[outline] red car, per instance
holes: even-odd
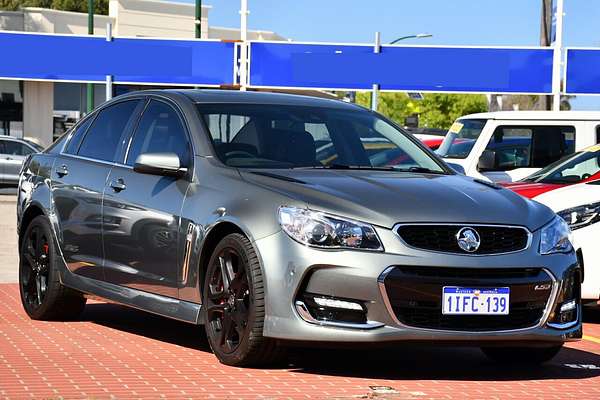
[[[570,155],[542,169],[520,181],[509,183],[503,183],[502,185],[528,198],[533,198],[543,193],[572,184],[587,182],[600,179],[600,143]]]
[[[413,135],[417,138],[429,148],[432,150],[437,150],[443,141],[445,136],[441,136],[426,134],[415,134]]]

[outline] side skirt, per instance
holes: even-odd
[[[201,305],[151,293],[89,278],[80,276],[69,271],[61,259],[60,266],[60,280],[63,285],[76,290],[103,298],[109,301],[177,320],[186,322],[198,325],[204,323],[201,320]]]

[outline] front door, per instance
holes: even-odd
[[[159,100],[151,100],[144,111],[131,141],[124,165],[114,167],[111,171],[105,190],[103,223],[106,278],[109,282],[171,297],[177,297],[177,267],[181,261],[177,251],[178,232],[180,221],[180,213],[189,182],[187,178],[177,178],[137,173],[132,169],[136,159],[140,154],[167,152],[178,154],[182,164],[190,167],[192,154],[186,130],[179,114],[168,104]]]

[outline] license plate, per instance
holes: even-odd
[[[453,287],[443,287],[443,303],[442,314],[447,315],[509,315],[509,310],[510,287],[492,288],[475,288]]]

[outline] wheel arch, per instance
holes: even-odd
[[[216,224],[209,229],[203,241],[200,253],[198,269],[198,283],[201,299],[203,299],[204,280],[209,261],[216,246],[223,238],[230,234],[237,233],[245,236],[250,239],[249,237],[240,226],[230,221],[223,221]]]
[[[18,247],[19,251],[20,251],[23,239],[23,235],[30,223],[37,217],[41,215],[46,215],[40,205],[34,203],[28,206],[25,210],[21,219],[19,228]]]

